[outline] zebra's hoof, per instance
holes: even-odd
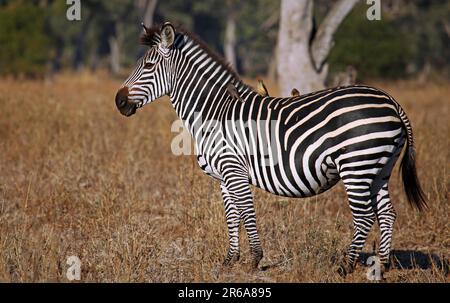
[[[255,270],[258,269],[259,264],[262,258],[263,258],[263,254],[262,250],[260,250],[252,252],[252,259],[250,267],[251,265],[251,270]]]
[[[380,270],[382,277],[384,274],[384,273],[388,272],[390,270],[391,266],[392,265],[388,262],[389,263],[381,263],[380,268],[381,266]]]
[[[222,265],[224,267],[231,267],[236,263],[238,262],[240,258],[240,254],[239,252],[235,253],[231,253],[229,251]]]
[[[337,270],[337,272],[341,277],[345,277],[349,274],[353,272],[354,268],[355,267],[351,265],[346,262],[342,262],[339,266]]]

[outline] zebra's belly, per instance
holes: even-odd
[[[301,165],[301,158],[294,166],[295,169],[291,169],[290,163],[278,163],[272,166],[268,165],[264,165],[252,166],[250,173],[250,182],[257,187],[276,195],[288,197],[295,197],[299,198],[306,197],[310,197],[321,193],[333,187],[340,179],[336,168],[332,160],[327,156],[321,163],[316,165],[315,169],[306,168]]]
[[[298,192],[292,193],[292,191],[283,190],[277,189],[273,187],[270,188],[264,185],[257,183],[251,182],[253,185],[257,187],[275,195],[284,197],[301,198],[311,197],[322,193],[330,189],[340,181],[340,179],[338,178],[334,178],[332,179],[328,179],[326,183],[317,187],[313,188],[313,191],[305,192],[302,193]]]

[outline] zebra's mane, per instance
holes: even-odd
[[[162,25],[158,24],[150,28],[145,27],[143,35],[140,38],[140,43],[147,46],[152,47],[156,45],[156,44],[160,42],[160,33]]]
[[[238,90],[242,85],[242,88],[249,88],[241,79],[237,73],[225,59],[215,51],[208,46],[202,39],[195,34],[187,30],[181,26],[176,26],[176,36],[180,34],[186,36],[190,39],[196,44],[200,46],[211,58],[219,64],[234,77],[236,81],[235,85],[238,85]],[[146,29],[140,39],[141,45],[146,45],[151,47],[155,45],[160,42],[160,37],[162,25],[161,23],[150,28]]]

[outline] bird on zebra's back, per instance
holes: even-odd
[[[230,95],[233,98],[231,99],[237,100],[241,102],[244,102],[244,100],[240,97],[239,92],[238,92],[236,87],[231,83],[230,82],[227,86],[227,91]]]
[[[262,80],[258,80],[258,83],[256,88],[255,89],[258,94],[263,97],[268,97],[270,96],[267,88]],[[293,88],[291,92],[291,96],[293,97],[297,97],[300,96],[300,92],[295,88]]]
[[[293,88],[291,92],[292,97],[296,97],[300,96],[300,92],[295,88]]]
[[[263,97],[268,97],[269,95],[268,91],[265,85],[261,79],[258,79],[258,83],[255,89],[258,94]]]
[[[263,253],[258,231],[251,185],[280,196],[298,198],[315,196],[331,188],[342,180],[346,191],[348,205],[353,217],[354,233],[346,255],[346,261],[340,264],[340,273],[345,274],[351,272],[365,243],[370,230],[377,220],[380,232],[379,259],[384,269],[389,267],[392,235],[396,214],[390,198],[388,184],[394,165],[404,149],[400,165],[404,188],[408,202],[419,210],[426,209],[426,200],[417,175],[413,133],[411,124],[400,104],[384,91],[373,87],[357,85],[323,90],[295,97],[263,97],[241,80],[235,71],[204,43],[189,32],[167,23],[160,27],[146,29],[141,41],[150,48],[138,62],[135,69],[117,92],[115,100],[118,109],[124,116],[131,116],[145,105],[165,95],[169,96],[175,111],[193,138],[197,153],[198,164],[205,173],[219,182],[223,200],[229,239],[227,252],[222,265],[231,266],[240,258],[239,230],[242,221],[248,237],[253,268],[257,268]],[[230,89],[232,94],[236,93],[245,102],[236,102],[229,94],[230,82],[235,87]]]

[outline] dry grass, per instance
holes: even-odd
[[[243,260],[230,271],[218,271],[227,247],[227,234],[220,192],[217,184],[200,171],[193,156],[177,157],[171,154],[170,144],[173,137],[170,127],[176,116],[167,100],[159,100],[128,119],[120,116],[112,100],[120,83],[104,75],[66,76],[57,77],[53,83],[0,81],[0,281],[66,281],[67,257],[75,254],[82,260],[82,281],[99,281],[198,282],[202,281],[323,282],[364,282],[366,270],[361,264],[352,275],[344,279],[336,273],[334,261],[349,243],[352,230],[350,213],[342,186],[314,198],[297,200],[273,196],[260,190],[254,190],[260,234],[265,254],[262,264],[270,267],[266,270],[254,273],[246,271],[249,255],[245,234],[241,238]],[[442,270],[442,262],[448,262],[450,244],[449,207],[449,106],[450,86],[431,84],[422,87],[410,82],[377,84],[394,95],[404,107],[414,126],[417,145],[419,174],[430,202],[430,210],[421,216],[408,206],[396,172],[391,183],[392,200],[398,213],[393,244],[400,264],[385,276],[389,282],[449,282],[448,271]],[[375,227],[370,236],[365,252],[370,252],[378,231]]]

